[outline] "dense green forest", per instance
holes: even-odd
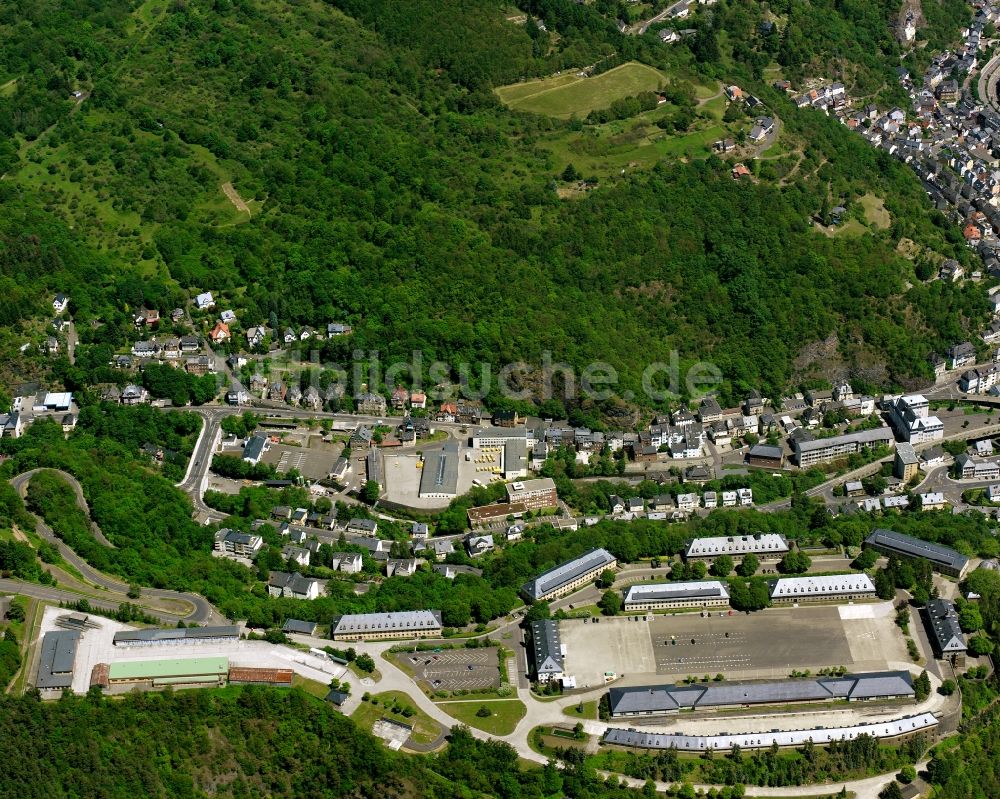
[[[380,351],[383,362],[421,349],[424,363],[540,363],[544,352],[578,367],[599,359],[615,367],[640,403],[642,368],[679,350],[682,366],[709,359],[723,369],[725,397],[739,397],[750,385],[775,390],[821,364],[795,362],[803,345],[834,336],[844,359],[870,368],[873,380],[890,385],[925,372],[924,355],[953,342],[986,316],[981,296],[950,284],[921,285],[894,246],[903,235],[943,255],[969,258],[956,232],[930,207],[908,169],[819,113],[797,110],[756,75],[767,46],[756,31],[763,4],[722,2],[697,22],[703,33],[689,47],[663,48],[654,37],[624,37],[615,30],[612,4],[579,5],[568,0],[525,0],[524,9],[550,30],[508,22],[499,2],[276,2],[92,3],[46,0],[29,14],[0,16],[5,41],[0,112],[20,149],[6,154],[9,179],[0,184],[0,319],[8,329],[3,347],[15,357],[16,327],[44,314],[53,291],[68,291],[78,320],[83,321],[77,366],[58,359],[47,366],[72,388],[108,378],[107,357],[135,336],[128,313],[143,304],[167,312],[196,290],[209,289],[239,310],[241,324],[317,325],[339,318],[354,324],[353,339],[326,342],[320,357],[344,364],[354,348]],[[665,161],[650,173],[631,172],[577,201],[560,201],[552,184],[565,165],[536,145],[538,135],[569,123],[506,110],[490,90],[499,84],[580,64],[610,65],[636,58],[672,74],[745,80],[774,105],[806,161],[795,181],[733,182],[723,160]],[[848,60],[864,84],[882,82],[897,49],[883,29],[891,9],[879,2],[833,3],[797,0],[770,9],[789,21],[774,56],[793,74],[817,73]],[[894,224],[856,240],[815,233],[810,218],[832,200],[850,202],[868,191],[884,198]],[[201,401],[200,386],[169,385],[153,374],[146,382],[173,399]],[[232,208],[219,187],[230,180],[252,209],[249,216]],[[941,38],[958,25],[958,15],[932,27]],[[69,98],[71,89],[88,93],[78,105]]]
[[[573,761],[560,770],[552,763],[536,768],[523,768],[514,749],[502,741],[477,741],[465,727],[453,727],[445,752],[421,758],[391,752],[328,705],[303,692],[245,687],[228,689],[134,694],[115,700],[105,699],[98,691],[45,704],[30,696],[18,699],[0,696],[0,751],[7,765],[0,772],[0,795],[28,799],[101,796],[110,799],[163,796],[179,799],[274,797],[279,799],[366,797],[438,799],[489,797],[504,799],[627,799],[640,793],[619,785],[617,778],[604,779],[590,766]],[[695,797],[689,786],[675,795]]]

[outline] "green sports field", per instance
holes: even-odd
[[[503,103],[514,109],[561,118],[567,118],[573,115],[584,116],[593,110],[607,108],[616,100],[646,91],[654,91],[666,84],[666,76],[652,67],[636,62],[629,62],[594,77],[583,78],[574,73],[500,87],[495,90]]]

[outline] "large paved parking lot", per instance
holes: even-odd
[[[603,618],[599,623],[568,620],[559,626],[566,651],[566,673],[575,677],[580,688],[602,684],[605,672],[614,672],[630,684],[651,682],[656,677],[672,682],[685,677],[724,674],[727,678],[757,679],[786,677],[792,670],[818,670],[825,667],[844,666],[854,671],[885,670],[891,662],[908,662],[902,637],[894,626],[892,603],[867,603],[855,605],[772,608],[749,615],[717,611],[707,618],[697,613],[654,617],[651,622],[642,617]]]
[[[401,664],[414,671],[416,679],[424,683],[433,690],[480,690],[500,687],[497,648],[477,649],[445,650],[438,653],[430,652],[400,653],[396,657]]]

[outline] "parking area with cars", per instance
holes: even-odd
[[[407,669],[413,671],[416,680],[433,691],[482,690],[500,687],[500,673],[498,663],[498,650],[494,647],[485,648],[398,653],[396,659]]]

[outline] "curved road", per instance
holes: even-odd
[[[996,86],[998,74],[998,67],[1000,67],[1000,54],[990,60],[981,70],[978,78],[977,91],[980,102],[991,108],[995,111],[1000,111],[1000,102],[997,98]]]
[[[201,624],[225,622],[225,617],[203,597],[194,593],[152,588],[142,588],[138,604],[155,615],[175,621],[181,619]],[[109,576],[95,569],[57,537],[48,525],[36,515],[36,532],[45,540],[57,547],[62,557],[82,575],[84,579],[97,586],[122,596],[121,601],[129,601],[126,596],[130,586],[118,579]],[[90,519],[89,508],[84,497],[82,487],[73,475],[54,469],[35,469],[16,476],[9,481],[23,498],[31,479],[37,472],[50,471],[57,473],[74,488],[78,506],[86,513],[96,538],[104,543],[108,542],[95,523]],[[157,600],[182,603],[193,607],[189,613],[171,613],[156,605]],[[59,594],[69,594],[75,601],[83,597],[72,592],[62,590]],[[66,596],[52,597],[40,597],[66,599]],[[57,593],[58,589],[44,588]],[[23,583],[27,587],[33,584]]]

